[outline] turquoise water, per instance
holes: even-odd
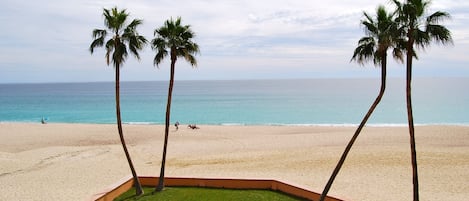
[[[378,93],[380,79],[308,79],[306,80],[261,80],[239,81],[175,81],[172,109],[172,122],[178,121],[182,124],[243,125],[355,125],[359,123]],[[0,84],[0,122],[38,122],[44,117],[50,122],[77,123],[115,123],[115,114],[114,83],[94,83],[16,84]],[[416,124],[469,124],[469,78],[414,78],[413,85],[414,119]],[[121,102],[122,118],[125,123],[136,124],[164,124],[167,89],[167,82],[155,81],[153,82],[121,82]],[[372,125],[406,125],[405,80],[396,78],[388,80],[386,95],[369,121]]]

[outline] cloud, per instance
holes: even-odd
[[[392,7],[388,1],[379,2],[368,0],[333,0],[329,1],[309,0],[286,1],[282,0],[257,1],[245,0],[226,0],[222,1],[210,0],[189,1],[159,0],[112,1],[102,0],[72,0],[68,1],[52,0],[47,1],[5,0],[0,3],[0,17],[2,28],[0,46],[0,82],[8,81],[28,82],[24,75],[39,69],[43,74],[43,81],[56,79],[51,75],[61,74],[61,80],[82,81],[109,80],[104,59],[104,53],[101,49],[91,56],[88,51],[92,29],[103,27],[102,9],[116,6],[127,9],[132,18],[144,19],[144,23],[139,29],[140,33],[149,39],[153,38],[153,31],[171,17],[181,16],[184,24],[190,24],[196,33],[196,42],[201,46],[201,54],[198,58],[200,79],[219,79],[219,77],[230,77],[234,79],[243,79],[243,73],[240,69],[250,71],[252,76],[267,76],[263,73],[268,66],[273,67],[267,75],[276,78],[286,75],[291,77],[304,76],[317,77],[317,73],[308,74],[308,72],[320,72],[326,75],[332,75],[350,67],[349,59],[358,39],[364,35],[359,25],[363,11],[373,13],[379,3]],[[466,23],[469,19],[469,3],[461,0],[441,1],[433,0],[432,9],[446,10],[452,14],[452,20],[445,22],[452,32],[455,43],[455,48],[430,50],[422,54],[427,54],[437,61],[466,61],[466,54],[469,50],[469,28]],[[142,62],[129,58],[125,65],[125,72],[131,75],[124,79],[135,80],[166,79],[166,75],[157,72],[165,71],[164,65],[157,71],[153,66],[152,61],[154,53],[148,46],[142,53]],[[181,79],[194,79],[194,72],[181,70]],[[287,73],[283,68],[295,69]],[[93,74],[92,80],[85,74]],[[234,72],[224,76],[223,72]],[[41,81],[40,77],[34,79]]]

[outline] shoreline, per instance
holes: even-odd
[[[321,192],[345,147],[356,128],[352,126],[236,126],[198,125],[201,129],[193,130],[181,125],[177,132],[171,125],[167,159],[166,176],[186,177],[239,178],[265,178],[282,180],[294,183],[319,193]],[[119,140],[115,124],[21,123],[0,123],[0,200],[86,200],[109,185],[130,174]],[[407,127],[380,127],[366,126],[361,133],[333,185],[329,194],[349,200],[409,200],[412,196],[412,177]],[[428,126],[416,126],[417,148],[419,163],[420,195],[423,200],[465,200],[469,195],[469,160],[469,126],[432,125]],[[139,175],[158,175],[164,134],[164,125],[144,125],[124,124],[124,133],[132,159]]]
[[[341,123],[333,124],[335,123],[303,124],[272,123],[262,124],[236,123],[229,123],[207,124],[202,124],[204,123],[196,125],[207,126],[246,126],[250,127],[265,126],[284,127],[282,126],[301,127],[358,127],[359,124],[349,123]],[[469,127],[469,122],[467,123],[414,123],[414,126],[420,126],[418,127],[427,126],[465,126]],[[408,123],[367,123],[364,127],[408,127]],[[79,122],[46,122],[46,124],[60,124],[83,125],[116,125],[116,123],[101,123]],[[122,125],[141,125],[160,126],[164,126],[164,123],[144,122],[123,122]],[[39,121],[35,122],[29,121],[24,122],[18,121],[0,121],[0,124],[43,124]],[[174,127],[172,123],[169,127]],[[180,124],[183,126],[188,124]]]

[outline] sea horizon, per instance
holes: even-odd
[[[187,79],[175,80],[175,83],[180,82],[193,82],[232,81],[280,81],[309,80],[361,80],[359,79],[368,80],[381,80],[381,77],[371,76],[362,76],[364,77],[356,76],[345,76],[343,77],[296,77],[274,78],[257,78],[235,79]],[[110,83],[114,84],[114,80],[92,80],[90,81],[59,81],[43,82],[39,81],[31,82],[1,82],[0,80],[0,85],[19,85],[42,84],[73,84],[106,83]],[[468,79],[469,81],[469,76],[462,75],[460,76],[416,76],[411,80],[428,79]],[[150,82],[163,82],[168,84],[170,80],[122,80],[121,78],[120,83]],[[405,77],[399,76],[388,76],[386,80],[392,80],[399,79],[405,81]]]
[[[178,121],[183,125],[191,124],[206,125],[229,125],[246,126],[255,125],[278,126],[354,126],[358,125],[376,97],[380,86],[380,78],[313,78],[311,79],[272,79],[238,80],[176,80],[173,98],[171,124]],[[43,118],[52,123],[70,123],[111,124],[115,123],[115,111],[114,82],[37,83],[17,83],[0,84],[0,122],[38,123]],[[469,86],[469,78],[413,78],[414,121],[416,125],[469,125],[469,115],[463,111],[469,111],[469,95],[464,92],[464,86]],[[121,85],[121,105],[123,124],[164,124],[168,81],[123,81]],[[405,97],[405,78],[388,78],[385,95],[368,122],[367,126],[407,126],[407,119]]]

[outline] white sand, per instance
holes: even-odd
[[[225,126],[202,126],[197,130],[188,129],[181,125],[177,133],[172,126],[170,135],[167,160],[166,176],[198,177],[249,178],[277,179],[299,185],[320,193],[325,185],[340,156],[356,127]],[[119,140],[116,125],[64,124],[38,124],[0,123],[0,200],[87,200],[94,194],[130,174]],[[384,200],[391,201],[412,200],[412,177],[408,131],[406,127],[366,127],[359,137],[339,175],[336,179],[329,194],[349,200],[366,201]],[[462,201],[469,199],[469,126],[420,126],[416,128],[421,201],[441,200]],[[139,175],[159,176],[159,172],[164,132],[163,126],[143,125],[124,125],[124,130],[130,152]]]

